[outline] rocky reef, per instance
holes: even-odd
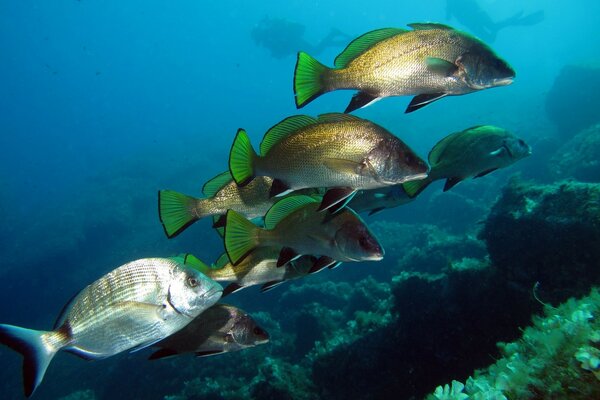
[[[555,176],[562,179],[567,178],[573,178],[585,182],[600,182],[600,124],[595,124],[581,131],[561,146],[555,153],[550,162],[550,168]]]

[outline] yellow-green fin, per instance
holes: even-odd
[[[252,146],[249,138],[245,130],[239,128],[231,148],[229,160],[229,165],[231,176],[238,185],[245,185],[254,178],[254,161],[257,156]]]
[[[233,265],[237,265],[259,244],[256,233],[260,228],[250,222],[242,215],[232,210],[228,210],[226,217],[226,221],[224,238],[225,248],[230,260]]]
[[[374,45],[388,38],[407,32],[405,29],[395,28],[383,28],[366,33],[350,42],[348,46],[336,57],[334,64],[336,68],[345,68],[349,63]]]
[[[447,30],[456,30],[452,27],[444,24],[438,23],[410,23],[412,24],[408,24],[408,26],[415,30],[430,30],[434,29]]]
[[[167,237],[172,238],[176,236],[197,220],[199,219],[199,215],[192,210],[197,207],[198,199],[172,190],[160,190],[158,193],[159,219],[162,224]]]
[[[322,161],[325,166],[331,170],[337,172],[348,174],[357,174],[357,170],[361,165],[361,163],[352,160],[336,158],[324,158]]]
[[[294,72],[294,97],[296,105],[298,109],[303,107],[322,94],[327,91],[324,84],[328,68],[306,53],[302,51],[298,53],[297,60]]]
[[[409,198],[414,198],[424,190],[432,181],[426,177],[425,179],[419,180],[410,181],[406,182],[401,185],[404,190]]]
[[[228,257],[227,253],[223,253],[215,262],[214,264],[215,268],[219,269],[224,267],[228,264],[230,263],[229,257]]]
[[[310,196],[302,195],[297,195],[284,198],[273,205],[268,211],[265,216],[264,221],[266,229],[273,229],[280,221],[293,212],[306,205],[312,203],[318,203],[318,200]]]
[[[224,231],[225,215],[224,215],[218,214],[220,215],[214,215],[213,218],[213,227],[219,236],[222,238],[224,237]]]
[[[184,258],[184,264],[206,275],[209,275],[212,269],[212,268],[203,262],[191,253],[187,253]]]
[[[218,191],[228,184],[233,181],[230,171],[226,171],[211,179],[205,183],[202,189],[204,196],[209,197],[214,197]]]
[[[350,114],[342,113],[324,113],[326,114],[321,114],[317,117],[318,122],[332,122],[353,121],[364,121],[364,119],[358,117]]]
[[[428,155],[428,160],[431,167],[439,163],[445,151],[450,144],[455,140],[463,135],[464,135],[465,131],[459,131],[461,132],[456,132],[449,135],[439,141],[431,150]]]
[[[265,156],[274,145],[294,133],[300,129],[318,122],[315,118],[305,115],[294,115],[286,118],[272,127],[266,132],[260,145],[260,152],[262,156]]]

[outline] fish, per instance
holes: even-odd
[[[327,210],[334,212],[342,208],[358,190],[384,187],[426,177],[428,169],[427,163],[417,156],[405,143],[385,129],[367,120],[346,114],[332,113],[319,115],[317,119],[306,115],[299,115],[288,117],[267,131],[260,145],[260,156],[255,152],[245,131],[240,129],[235,138],[230,152],[229,165],[232,177],[238,185],[246,185],[257,176],[269,176],[273,178],[270,196],[281,196],[297,190],[309,188],[328,188],[318,211]]]
[[[182,329],[154,345],[159,349],[150,355],[149,359],[154,360],[192,352],[199,357],[207,356],[242,350],[269,342],[269,334],[250,316],[244,311],[234,306],[218,303],[209,308]]]
[[[329,68],[301,50],[298,54],[294,75],[294,90],[296,107],[300,109],[324,93],[342,89],[358,90],[344,112],[348,113],[371,104],[379,99],[392,96],[414,95],[405,112],[410,113],[446,96],[462,95],[489,88],[512,84],[516,74],[510,65],[496,54],[489,46],[475,37],[446,25],[437,23],[415,23],[407,25],[413,30],[397,28],[384,28],[369,32],[352,41],[334,61],[334,68]]]
[[[276,200],[269,196],[272,181],[271,177],[261,176],[244,186],[238,186],[233,180],[230,173],[226,171],[209,180],[203,187],[204,198],[197,198],[170,190],[162,190],[158,192],[159,217],[165,233],[168,238],[173,238],[199,219],[210,216],[214,216],[213,225],[217,228],[222,226],[223,220],[222,218],[229,208],[239,212],[249,219],[263,217]]]
[[[24,358],[23,367],[24,392],[27,397],[32,395],[41,382],[49,364],[58,350],[64,350],[89,360],[106,358],[127,350],[136,351],[152,345],[184,327],[202,312],[219,300],[223,290],[221,285],[199,272],[173,260],[164,258],[149,258],[136,260],[120,266],[84,288],[64,307],[51,331],[39,331],[0,323],[0,342],[22,354]]]
[[[413,200],[405,191],[402,185],[395,185],[383,188],[359,191],[348,204],[347,206],[358,213],[369,211],[369,217],[386,209],[393,208],[409,203]]]
[[[261,285],[261,293],[278,286],[285,281],[301,278],[317,271],[314,266],[318,259],[313,256],[302,256],[297,259],[287,263],[281,268],[276,267],[281,247],[259,247],[253,251],[236,266],[231,263],[226,253],[222,254],[215,263],[214,267],[204,267],[205,274],[217,282],[230,282],[224,289],[222,298],[250,286]],[[184,259],[185,263],[196,268],[202,268],[198,259],[191,254],[187,254]],[[339,266],[331,264],[329,268]]]
[[[512,133],[502,128],[490,125],[483,125],[469,128],[449,135],[437,143],[430,152],[428,157],[431,169],[427,178],[423,180],[405,183],[403,187],[409,197],[414,198],[426,188],[431,182],[441,179],[447,179],[443,191],[447,191],[460,182],[468,178],[478,178],[486,175],[498,169],[507,167],[531,154],[531,147],[523,140],[517,137]]]
[[[239,264],[254,250],[261,247],[281,247],[276,267],[281,267],[303,255],[319,256],[313,268],[318,270],[339,262],[374,261],[381,260],[384,255],[384,249],[376,237],[360,217],[352,209],[345,208],[334,214],[318,212],[320,198],[316,196],[297,195],[288,197],[277,202],[265,215],[265,228],[258,227],[233,210],[229,210],[226,215],[226,220],[224,242],[227,255],[234,266]]]

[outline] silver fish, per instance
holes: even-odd
[[[197,356],[206,356],[237,351],[269,342],[269,334],[257,324],[255,320],[242,310],[233,306],[224,304],[216,304],[197,317],[183,329],[168,337],[155,345],[160,348],[149,357],[149,359],[158,359],[185,353],[193,353]]]
[[[154,344],[184,327],[203,311],[217,302],[221,296],[223,287],[201,273],[171,259],[149,258],[130,262],[112,271],[83,289],[63,309],[52,331],[39,331],[8,325],[0,324],[0,342],[21,353],[24,358],[23,371],[25,396],[30,396],[41,382],[51,360],[59,350],[65,350],[87,359],[102,359],[127,350],[138,350]]]

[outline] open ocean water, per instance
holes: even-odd
[[[478,125],[498,125],[516,134],[532,147],[532,155],[512,165],[442,193],[443,182],[435,182],[409,204],[364,217],[387,251],[383,261],[351,263],[282,285],[266,293],[253,286],[222,300],[248,312],[271,335],[269,343],[237,352],[200,358],[189,355],[148,362],[149,350],[120,354],[101,361],[85,361],[63,351],[56,354],[34,399],[425,399],[491,399],[600,398],[600,327],[583,325],[556,334],[546,355],[533,357],[534,347],[511,353],[495,343],[518,341],[533,318],[571,298],[581,298],[600,282],[600,204],[600,121],[598,93],[600,86],[600,3],[591,0],[559,1],[434,0],[430,1],[154,1],[99,2],[91,0],[1,1],[0,6],[0,216],[0,323],[49,331],[64,304],[79,290],[111,270],[131,260],[190,252],[210,264],[223,253],[223,241],[212,229],[210,218],[197,222],[171,241],[165,235],[157,214],[157,190],[170,189],[200,197],[203,183],[227,169],[230,148],[238,127],[246,130],[256,148],[267,129],[289,115],[343,112],[353,92],[342,90],[326,94],[297,111],[292,84],[297,51],[304,50],[328,66],[351,40],[371,30],[420,22],[439,22],[480,37],[517,71],[513,84],[461,96],[449,96],[413,113],[404,114],[410,96],[388,98],[353,113],[388,128],[423,158],[445,135]],[[0,399],[23,399],[21,357],[3,345],[0,349]],[[574,302],[565,313],[567,323],[593,324],[600,309],[590,298],[575,319]],[[487,386],[471,382],[464,390],[457,384],[499,361]]]

